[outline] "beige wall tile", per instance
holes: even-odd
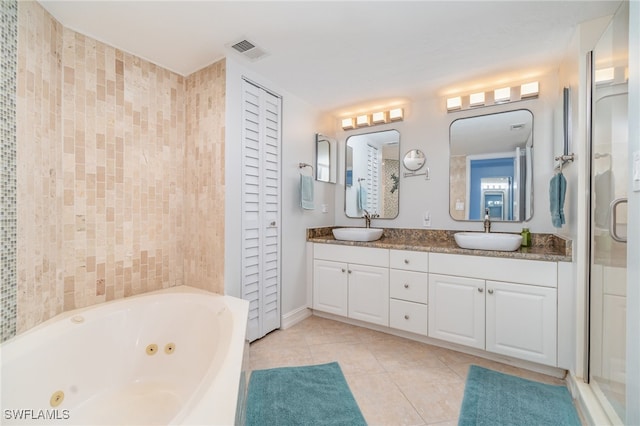
[[[224,232],[224,146],[225,62],[221,61],[185,78],[141,59],[63,27],[35,1],[19,2],[17,109],[17,193],[18,224],[17,259],[18,283],[17,330],[21,332],[63,311],[184,283],[223,294]]]

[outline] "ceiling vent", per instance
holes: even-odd
[[[248,40],[244,39],[243,40],[227,45],[230,47],[252,61],[255,61],[267,55],[265,51],[258,47],[252,42]]]

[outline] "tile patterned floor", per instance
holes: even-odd
[[[417,342],[375,331],[323,318],[312,316],[286,330],[277,330],[250,345],[249,357],[251,370],[290,366],[312,365],[337,361],[341,368],[368,424],[373,425],[456,425],[463,396],[465,381],[469,365],[474,364],[511,374],[552,384],[564,384],[563,380],[462,353]]]

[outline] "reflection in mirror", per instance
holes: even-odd
[[[399,210],[399,178],[400,174],[399,147],[399,140],[400,134],[396,129],[378,132],[350,136],[346,141],[345,186],[345,214],[352,218],[361,218],[366,210],[372,215],[379,215],[379,218],[390,219],[397,217]]]
[[[532,182],[533,113],[525,109],[459,119],[452,122],[450,129],[450,216],[456,220],[483,220],[485,210],[489,209],[490,219],[498,221],[525,221],[531,219],[533,210],[532,201]]]
[[[337,141],[324,135],[318,133],[316,136],[316,180],[324,182],[335,183],[337,175]]]
[[[405,155],[403,159],[403,164],[406,169],[410,171],[416,171],[422,168],[422,167],[425,164],[426,158],[425,154],[421,150],[415,149],[412,150],[408,151]]]

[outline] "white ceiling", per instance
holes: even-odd
[[[355,1],[256,1],[74,1],[40,0],[41,4],[64,26],[141,57],[183,75],[187,75],[226,56],[234,56],[260,75],[323,111],[341,114],[353,108],[396,100],[404,101],[468,90],[481,86],[531,78],[557,68],[577,23],[614,13],[620,1]],[[249,40],[269,54],[253,63],[227,46],[244,38]]]

